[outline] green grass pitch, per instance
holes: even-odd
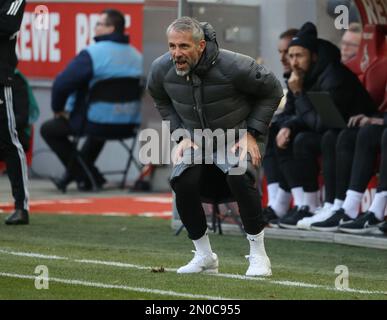
[[[192,259],[192,244],[185,232],[175,237],[169,221],[155,218],[46,215],[32,215],[30,226],[6,226],[0,223],[0,300],[9,299],[165,299],[286,299],[387,299],[387,252],[383,250],[353,247],[340,245],[283,240],[265,239],[266,248],[272,264],[273,276],[265,279],[250,279],[243,276],[247,267],[248,241],[242,236],[210,234],[213,250],[219,255],[220,267],[218,276],[201,274],[189,275],[178,275],[174,270]],[[349,291],[335,290],[336,273],[334,269],[341,264],[348,268]],[[49,288],[39,290],[34,286],[40,273],[35,273],[35,268],[40,265],[46,266],[49,273]],[[6,216],[0,215],[1,221]]]

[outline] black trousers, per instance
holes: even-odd
[[[205,213],[202,206],[202,202],[203,196],[207,198],[212,194],[212,199],[219,199],[230,194],[238,204],[241,218],[246,233],[251,234],[257,234],[261,232],[265,225],[262,214],[260,194],[255,185],[255,181],[247,174],[241,175],[225,175],[219,168],[214,165],[196,165],[185,170],[180,176],[175,178],[171,181],[171,185],[176,195],[176,206],[181,219],[188,232],[189,239],[196,240],[203,236],[207,228]]]
[[[282,189],[286,191],[291,191],[282,173],[276,151],[276,137],[279,131],[279,128],[276,123],[272,123],[269,129],[268,140],[267,142],[265,155],[263,161],[263,165],[264,171],[268,184],[275,183],[279,183]]]
[[[280,149],[277,145],[275,148],[279,163],[280,169],[290,189],[297,187],[303,187],[304,191],[309,192],[314,192],[319,189],[318,180],[319,168],[318,157],[321,153],[321,143],[322,135],[318,133],[310,131],[305,131],[297,134],[294,138],[288,145],[286,149]],[[281,189],[283,187],[280,182]]]
[[[362,193],[365,191],[370,180],[378,169],[376,166],[377,157],[380,150],[381,143],[384,127],[376,125],[371,125],[360,128],[357,136],[353,163],[351,172],[351,176],[349,185],[349,189]]]
[[[78,182],[84,181],[88,182],[88,178],[81,165],[73,156],[74,154],[74,147],[68,136],[74,135],[74,132],[70,125],[68,120],[64,118],[56,118],[54,119],[44,122],[41,128],[41,135],[45,141],[58,157],[66,169],[70,178],[75,180]],[[81,152],[82,159],[86,164],[96,180],[97,183],[102,182],[103,178],[101,174],[94,164],[103,148],[105,142],[104,140],[92,137],[87,137],[85,142],[82,147]]]
[[[13,95],[11,87],[0,85],[0,147],[2,156],[6,164],[8,176],[11,184],[12,194],[15,200],[15,208],[28,210],[28,198],[29,196],[27,188],[28,180],[28,172],[25,154],[17,134],[16,127],[13,104]]]
[[[345,194],[348,189],[353,161],[355,150],[355,145],[358,132],[358,128],[350,128],[352,129],[338,130],[328,130],[323,136],[321,144],[322,154],[322,164],[325,187],[325,202],[333,203],[335,199],[344,199]]]

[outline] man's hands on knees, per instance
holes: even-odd
[[[174,165],[175,165],[181,161],[185,150],[191,148],[191,147],[195,149],[194,150],[198,149],[198,145],[191,141],[191,139],[185,138],[177,145],[177,146],[173,155],[172,160]]]
[[[278,133],[276,139],[277,146],[282,149],[286,149],[290,141],[291,131],[289,128],[282,128]]]
[[[237,149],[241,150],[240,151],[240,153],[239,160],[242,161],[247,155],[247,153],[250,153],[252,160],[252,162],[253,166],[258,167],[260,164],[262,159],[256,139],[249,133],[246,133],[231,149],[231,153],[232,151],[235,155]]]

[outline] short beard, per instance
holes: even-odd
[[[183,77],[187,75],[191,72],[192,68],[192,65],[189,63],[187,63],[188,67],[186,70],[178,70],[177,65],[176,67],[176,63],[177,62],[173,61],[175,66],[175,70],[177,75]]]
[[[190,70],[190,68],[186,70],[179,70],[176,68],[175,67],[176,74],[179,76],[183,77],[189,74]]]

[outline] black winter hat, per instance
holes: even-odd
[[[292,46],[300,46],[305,48],[315,53],[318,51],[318,44],[317,31],[316,27],[313,23],[309,22],[306,22],[301,28],[297,34],[292,40],[289,45],[289,49]]]

